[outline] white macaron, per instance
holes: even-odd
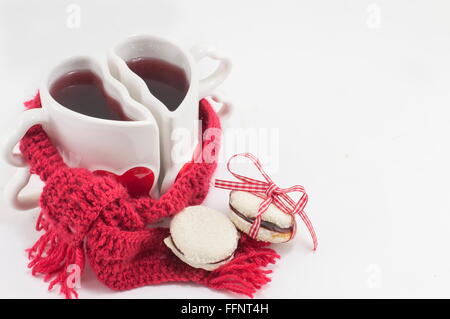
[[[176,256],[184,262],[195,268],[201,268],[210,271],[216,269],[230,261],[234,257],[234,253],[237,248],[239,236],[237,229],[227,216],[217,211],[204,206],[191,206],[184,209],[173,218],[170,225],[170,236],[164,239],[164,243],[169,247]]]
[[[261,224],[256,239],[260,241],[275,243],[280,243],[289,241],[293,237],[295,219],[292,216],[285,213],[272,203],[267,210],[261,217]],[[230,196],[230,218],[237,228],[244,233],[248,234],[253,223],[257,215],[259,206],[263,201],[263,199],[251,193],[243,191],[231,191]]]

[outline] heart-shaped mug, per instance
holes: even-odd
[[[151,112],[140,104],[131,99],[123,85],[111,76],[105,64],[90,57],[76,57],[65,60],[54,68],[46,78],[40,89],[41,108],[30,109],[22,112],[18,122],[5,141],[2,148],[2,156],[10,164],[20,168],[15,177],[5,189],[5,195],[12,205],[19,209],[29,208],[36,204],[35,198],[19,200],[18,193],[28,182],[29,176],[26,172],[26,163],[20,154],[13,153],[13,149],[29,128],[40,123],[65,160],[69,165],[86,168],[92,171],[97,171],[101,174],[106,172],[131,187],[145,189],[155,198],[159,197],[159,190],[156,181],[159,175],[160,158],[159,151],[159,131],[158,126]],[[124,121],[99,118],[77,112],[59,103],[52,94],[51,89],[60,78],[66,75],[80,70],[92,72],[101,82],[102,87],[106,94],[120,105],[124,114],[129,120]]]

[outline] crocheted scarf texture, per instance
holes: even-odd
[[[187,206],[201,204],[208,193],[211,177],[217,166],[217,157],[221,140],[217,134],[202,139],[202,148],[214,156],[205,161],[203,152],[197,152],[192,161],[185,164],[171,188],[157,200],[148,196],[132,197],[125,187],[113,177],[100,175],[83,168],[69,167],[40,125],[30,128],[21,141],[20,148],[29,165],[31,174],[37,174],[45,184],[40,199],[40,211],[35,228],[43,234],[28,251],[32,275],[41,276],[49,283],[49,290],[58,285],[62,294],[67,298],[78,297],[74,284],[76,271],[82,274],[87,260],[100,282],[115,290],[126,290],[142,286],[176,282],[192,282],[219,290],[224,290],[252,297],[255,292],[270,281],[267,265],[275,262],[279,255],[264,243],[255,241],[242,233],[234,260],[212,272],[194,268],[180,261],[163,243],[163,239],[169,235],[169,230],[163,227],[149,226],[174,215]],[[203,130],[221,128],[219,118],[206,99],[199,102],[199,112]],[[33,99],[25,103],[26,109],[41,107],[39,94]]]

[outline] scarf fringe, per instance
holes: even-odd
[[[52,229],[48,229],[46,224],[43,228],[41,215],[35,228],[40,229],[46,228],[45,232],[30,249],[27,249],[29,261],[28,268],[30,268],[33,276],[44,275],[44,282],[49,282],[48,291],[52,290],[56,285],[60,285],[60,291],[67,299],[78,298],[78,294],[75,290],[77,281],[77,276],[81,276],[84,268],[84,252],[82,246],[82,242],[78,248],[72,244],[61,242],[57,234]]]
[[[263,268],[269,264],[273,264],[281,257],[273,250],[265,247],[263,250],[251,252],[234,258],[233,260],[213,272],[213,278],[209,280],[208,285],[212,288],[220,290],[227,290],[239,294],[244,294],[253,299],[253,294],[264,285],[272,280],[267,275],[273,272]]]

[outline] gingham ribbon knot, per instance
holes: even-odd
[[[281,190],[275,183],[271,183],[267,189],[266,189],[265,193],[267,197],[272,197],[275,193],[275,195],[279,194]]]
[[[259,231],[262,217],[272,203],[285,213],[291,216],[294,221],[294,228],[292,234],[294,236],[296,229],[295,214],[301,215],[300,216],[310,232],[314,245],[313,250],[317,250],[317,237],[311,222],[304,211],[304,209],[308,201],[308,196],[303,186],[297,185],[287,188],[281,188],[277,186],[264,170],[259,160],[253,155],[249,153],[234,154],[228,161],[227,166],[228,171],[242,182],[237,182],[215,179],[215,187],[223,189],[246,191],[264,199],[259,206],[257,214],[249,232],[249,237],[256,238]],[[230,169],[230,162],[237,157],[244,157],[250,159],[257,168],[266,181],[258,180],[241,175],[234,172]],[[296,203],[287,193],[298,192],[302,194],[300,198]]]

